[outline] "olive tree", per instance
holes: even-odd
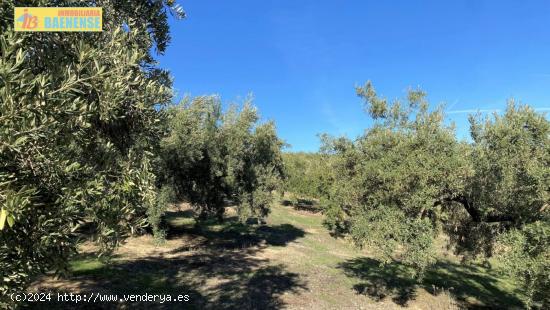
[[[470,160],[473,171],[463,192],[455,199],[465,210],[469,217],[465,220],[461,218],[455,223],[459,228],[455,239],[462,249],[476,254],[482,251],[487,255],[495,255],[503,264],[505,271],[522,280],[527,306],[536,305],[546,308],[550,307],[550,136],[550,123],[544,115],[536,112],[528,106],[515,104],[512,100],[503,115],[494,115],[490,118],[471,117],[472,149]]]
[[[222,105],[218,96],[204,96],[191,99],[187,98],[181,103],[169,109],[167,136],[162,141],[162,183],[173,188],[177,198],[187,200],[196,208],[200,220],[213,216],[222,221],[226,205],[231,202],[237,205],[239,213],[243,219],[252,216],[261,219],[267,215],[272,198],[272,192],[279,184],[282,174],[282,166],[281,149],[283,144],[277,136],[273,122],[259,123],[259,115],[248,100],[240,110],[237,106],[231,106],[228,111],[222,111]]]
[[[507,270],[521,276],[526,282],[528,302],[534,300],[540,302],[548,287],[548,210],[550,179],[550,128],[548,120],[528,107],[510,103],[502,116],[496,114],[489,118],[471,117],[472,143],[457,142],[452,125],[445,125],[442,106],[431,108],[421,90],[410,90],[405,104],[398,100],[391,102],[378,96],[370,82],[363,87],[357,87],[357,94],[365,100],[365,108],[374,121],[373,126],[356,140],[325,137],[323,148],[334,155],[332,165],[334,181],[330,189],[330,198],[326,205],[327,225],[334,234],[349,235],[360,246],[371,246],[386,263],[397,258],[403,263],[414,267],[416,277],[421,277],[425,269],[436,260],[433,240],[443,231],[449,235],[456,251],[468,257],[497,255],[506,262]]]

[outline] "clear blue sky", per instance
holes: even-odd
[[[259,1],[179,0],[188,16],[184,21],[171,21],[172,43],[160,61],[161,66],[171,70],[179,95],[219,94],[224,102],[239,102],[252,92],[262,117],[276,122],[279,135],[297,151],[316,151],[319,145],[317,134],[322,132],[354,138],[370,125],[370,120],[363,112],[360,99],[355,96],[354,87],[370,79],[379,93],[390,99],[403,97],[409,87],[419,86],[428,93],[431,103],[447,103],[448,119],[456,122],[458,137],[468,136],[467,112],[502,110],[508,98],[514,98],[543,111],[550,111],[550,1],[483,1],[479,0],[445,1],[387,1],[265,0]]]

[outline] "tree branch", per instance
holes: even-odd
[[[465,196],[462,195],[451,199],[445,199],[444,202],[456,202],[462,204],[463,206],[474,222],[480,223],[483,222],[487,223],[502,222],[512,222],[517,220],[517,218],[513,216],[509,215],[498,215],[496,214],[482,215],[479,211]]]

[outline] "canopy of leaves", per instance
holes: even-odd
[[[227,112],[223,113],[220,98],[213,96],[207,96],[191,99],[187,98],[180,104],[169,109],[168,135],[162,140],[162,181],[173,187],[178,198],[186,199],[199,210],[200,219],[215,215],[221,221],[227,203],[237,203],[240,216],[244,219],[250,217],[264,218],[268,213],[272,192],[279,184],[283,173],[281,151],[283,144],[276,135],[274,124],[270,122],[258,124],[259,116],[248,100],[240,110],[235,106],[231,106]]]
[[[360,246],[372,246],[385,261],[397,259],[416,268],[418,277],[435,259],[433,240],[443,230],[449,235],[457,252],[470,257],[482,254],[489,256],[497,254],[494,246],[498,245],[500,255],[508,261],[507,270],[523,277],[531,290],[527,295],[540,303],[548,284],[548,208],[550,184],[550,125],[544,115],[538,114],[527,106],[520,106],[510,103],[504,115],[485,119],[471,118],[472,143],[457,142],[452,126],[445,125],[442,106],[431,110],[422,91],[410,90],[406,103],[379,98],[371,84],[357,88],[358,95],[365,99],[365,107],[375,123],[364,135],[353,141],[343,138],[336,139],[325,136],[323,149],[333,155],[331,167],[333,181],[329,191],[326,207],[327,225],[334,234],[349,235]]]
[[[470,253],[478,254],[483,249],[486,255],[496,254],[503,264],[507,272],[523,281],[527,305],[545,308],[550,308],[550,157],[550,123],[546,117],[527,106],[518,106],[511,100],[504,115],[495,115],[491,118],[470,117],[473,142],[470,161],[473,168],[473,175],[469,178],[461,200],[467,211],[469,219],[460,219],[457,225],[460,238],[454,238],[461,247]]]
[[[310,199],[315,198],[324,198],[328,196],[328,190],[332,181],[329,166],[330,155],[326,154],[308,153],[284,153],[283,155],[285,172],[284,191],[292,194],[300,198]]]

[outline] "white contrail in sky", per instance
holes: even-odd
[[[499,112],[502,110],[498,109],[466,109],[464,110],[456,110],[448,111],[447,114],[456,114],[471,113],[475,113],[479,112],[484,113],[495,112]]]
[[[500,112],[503,110],[499,109],[465,109],[463,110],[454,110],[446,112],[446,114],[455,114],[474,113],[478,113],[476,112],[485,113],[496,112]],[[541,107],[539,108],[534,108],[535,111],[550,111],[550,107]]]

